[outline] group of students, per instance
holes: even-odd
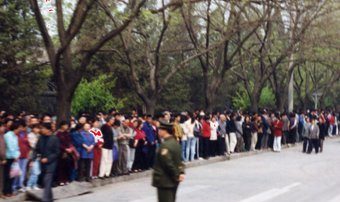
[[[173,131],[175,138],[180,144],[182,148],[182,158],[185,162],[238,152],[252,151],[272,148],[276,152],[281,151],[281,144],[292,144],[303,141],[303,152],[311,153],[314,148],[316,153],[323,150],[323,141],[326,135],[338,135],[338,119],[334,113],[314,110],[303,113],[282,114],[263,110],[259,113],[249,113],[235,112],[206,114],[202,111],[196,111],[192,113],[185,112],[173,114],[167,111],[157,116],[146,115],[138,116],[136,111],[124,116],[113,109],[107,114],[99,113],[93,117],[83,113],[78,119],[71,118],[70,122],[62,121],[57,125],[55,117],[46,114],[40,117],[23,113],[16,116],[2,112],[0,116],[0,173],[2,177],[0,181],[0,188],[5,197],[10,197],[17,192],[35,189],[44,186],[47,190],[44,196],[48,198],[52,198],[51,185],[58,185],[62,186],[74,181],[90,181],[96,178],[102,179],[147,170],[153,167],[156,151],[160,143],[157,133],[160,122],[173,124]],[[12,177],[12,168],[14,163],[19,164],[21,175]]]

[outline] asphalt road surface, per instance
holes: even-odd
[[[296,147],[284,150],[280,153],[276,153],[270,152],[234,160],[228,161],[187,169],[186,181],[180,185],[178,194],[177,201],[182,202],[262,202],[266,201],[285,202],[340,202],[340,139],[332,139],[326,140],[323,153],[319,154],[303,154],[301,146]],[[60,201],[81,202],[89,201],[104,202],[110,201],[115,202],[156,202],[156,190],[150,186],[151,180],[149,177],[131,181],[123,182],[96,188],[93,193]]]

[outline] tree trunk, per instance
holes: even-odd
[[[251,112],[258,112],[259,107],[260,93],[261,91],[258,89],[254,87],[254,89],[251,95],[250,96],[251,108],[250,106]]]
[[[63,89],[64,88],[59,88],[57,94],[57,121],[58,125],[61,121],[70,121],[71,113],[71,106],[74,89],[67,88]]]
[[[144,105],[144,109],[145,109],[144,113],[150,115],[154,115],[155,111],[155,109],[158,99],[155,97],[150,98],[149,100],[143,101]]]
[[[293,98],[294,90],[294,76],[293,71],[292,71],[289,76],[288,79],[289,77],[288,90],[288,112],[292,112],[294,107],[294,96]]]
[[[278,111],[282,113],[285,109],[285,106],[286,100],[283,95],[285,95],[286,94],[284,90],[279,90],[279,89],[275,91],[275,105]]]

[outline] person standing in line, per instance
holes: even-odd
[[[283,128],[283,133],[282,140],[283,144],[287,144],[289,139],[289,119],[286,113],[284,113],[282,114]]]
[[[174,131],[174,135],[177,141],[182,145],[183,145],[182,140],[183,134],[184,136],[183,128],[181,128],[180,123],[181,119],[181,115],[180,114],[176,114],[173,121]]]
[[[323,148],[325,137],[327,134],[327,129],[326,120],[323,113],[321,113],[319,117],[319,119],[318,124],[320,132],[319,137],[319,141],[320,153],[322,153],[323,152]]]
[[[3,198],[4,179],[4,167],[6,163],[6,145],[4,137],[5,131],[6,130],[5,126],[1,121],[0,123],[0,199]]]
[[[129,174],[129,170],[127,166],[128,158],[128,152],[129,146],[128,148],[129,140],[133,135],[133,131],[129,126],[129,122],[125,119],[123,117],[121,126],[117,129],[118,133],[117,142],[118,140],[118,149],[119,147],[118,154],[118,166],[119,174],[123,175],[127,175]]]
[[[82,138],[83,140],[82,145],[82,149],[80,155],[79,169],[79,173],[78,180],[82,181],[86,180],[87,182],[91,181],[91,167],[93,156],[94,156],[93,151],[95,144],[95,140],[94,136],[88,131],[91,129],[91,125],[89,123],[85,123],[81,132]]]
[[[257,145],[258,133],[258,127],[257,120],[257,116],[256,114],[252,117],[251,126],[251,144],[250,149],[251,151],[255,151],[256,143]]]
[[[310,143],[308,148],[308,152],[306,153],[310,154],[315,148],[315,153],[318,154],[319,150],[319,136],[320,132],[319,127],[316,122],[317,117],[312,117],[312,120],[311,125],[309,129],[309,133]]]
[[[36,148],[36,145],[40,136],[40,125],[38,124],[35,124],[31,125],[31,131],[28,135],[28,140],[31,148],[31,152],[30,156],[31,160],[30,165],[30,175],[27,182],[27,190],[32,190],[30,189],[39,190],[37,183],[38,182],[38,178],[41,172],[40,166],[40,162],[38,160],[32,161],[33,155]]]
[[[275,152],[280,152],[281,150],[281,140],[283,133],[282,131],[283,127],[283,122],[280,117],[279,114],[275,114],[272,124],[273,128],[274,139],[273,150]]]
[[[24,192],[26,191],[26,187],[24,185],[24,181],[26,178],[27,169],[28,161],[29,154],[31,150],[28,140],[26,129],[26,123],[22,120],[20,120],[19,123],[22,127],[23,128],[17,136],[18,136],[18,141],[20,152],[20,156],[18,161],[21,172],[21,175],[17,177],[14,178],[13,185],[13,191],[15,192],[19,191],[20,192]]]
[[[297,122],[296,115],[293,113],[291,113],[290,116],[289,131],[289,139],[290,139],[289,143],[294,144],[296,143],[297,139],[296,140],[297,134],[296,136],[297,132]]]
[[[42,201],[45,202],[49,202],[53,201],[52,185],[53,181],[53,177],[57,166],[58,158],[60,151],[59,140],[56,136],[52,134],[52,127],[51,123],[43,123],[41,126],[41,135],[36,146],[36,149],[33,156],[33,160],[39,159],[41,164],[41,168],[43,179],[43,185],[44,187]]]
[[[134,161],[132,167],[132,171],[135,172],[141,172],[141,171],[146,169],[147,168],[146,161],[146,151],[145,153],[146,137],[145,133],[142,129],[143,126],[143,122],[140,120],[136,120],[134,121],[136,136],[135,134],[134,140],[135,156]]]
[[[243,152],[244,148],[243,131],[243,126],[242,117],[243,116],[239,115],[235,118],[237,119],[233,122],[235,122],[236,134],[237,142],[235,150],[237,152]]]
[[[146,135],[147,145],[147,161],[148,169],[152,167],[153,166],[156,152],[157,139],[156,136],[155,131],[152,125],[153,119],[151,115],[147,115],[146,117],[146,121],[144,122],[142,130],[144,131]]]
[[[213,114],[211,121],[210,122],[211,135],[210,136],[210,147],[209,145],[210,151],[210,156],[213,157],[214,157],[219,154],[218,149],[218,136],[217,138],[218,123],[216,118]]]
[[[129,172],[133,171],[132,170],[132,166],[135,158],[136,149],[135,151],[134,142],[134,138],[136,134],[136,133],[134,129],[136,126],[137,122],[134,122],[135,118],[130,117],[128,118],[127,119],[127,124],[130,128],[132,131],[130,138],[128,140],[128,154],[127,167]]]
[[[3,176],[4,181],[4,185],[3,192],[6,197],[10,197],[13,196],[13,186],[12,188],[13,183],[13,179],[14,178],[10,177],[10,172],[12,164],[19,159],[20,155],[20,150],[18,140],[18,136],[23,129],[22,125],[17,120],[10,125],[9,132],[5,133],[4,138],[6,146],[6,163],[4,169],[4,178]]]
[[[158,202],[176,202],[176,195],[179,183],[183,181],[185,177],[184,172],[185,167],[181,159],[181,147],[175,139],[173,135],[173,125],[171,124],[161,122],[158,133],[159,137],[163,140],[157,152],[156,157],[153,174],[152,182],[152,186],[157,187]]]
[[[196,139],[194,135],[194,129],[196,120],[190,115],[188,115],[187,118],[186,122],[184,123],[184,127],[187,129],[185,130],[187,134],[186,135],[188,140],[186,150],[186,154],[187,160],[191,161],[194,160],[196,145]]]
[[[113,133],[112,127],[114,123],[115,120],[114,117],[110,116],[108,116],[106,122],[101,128],[102,133],[104,142],[102,148],[102,154],[101,158],[99,176],[100,178],[109,177],[111,173],[112,165],[113,161],[113,157],[112,153],[114,143],[113,136],[114,136]]]
[[[94,179],[98,178],[99,174],[100,166],[100,162],[102,154],[103,138],[102,131],[101,133],[100,127],[101,123],[100,119],[96,118],[93,123],[93,125],[92,129],[88,132],[92,133],[95,138],[95,146],[93,150],[94,154],[92,169],[92,175]]]
[[[204,159],[208,159],[210,154],[210,145],[209,145],[211,133],[210,122],[210,117],[206,115],[202,121],[202,156]]]
[[[227,131],[229,135],[230,139],[230,153],[234,153],[236,145],[237,145],[236,127],[235,124],[235,113],[232,113],[230,116],[230,117],[227,122]]]
[[[229,138],[227,134],[226,128],[227,128],[226,120],[226,116],[223,114],[221,114],[218,123],[218,132],[220,140],[219,143],[219,155],[226,155],[230,154],[229,147]]]
[[[202,157],[202,123],[202,119],[198,114],[196,118],[195,119],[194,134],[196,141],[195,149],[196,157],[198,160],[202,160],[201,155]]]
[[[245,118],[245,120],[243,124],[243,137],[245,145],[245,149],[246,151],[250,151],[251,147],[252,125],[251,120],[249,115],[246,115]]]
[[[266,150],[267,149],[268,149],[269,136],[271,132],[270,129],[270,123],[268,122],[269,120],[269,118],[266,110],[264,110],[261,116],[260,115],[263,126],[262,137],[261,144],[261,148]]]
[[[57,177],[58,183],[61,187],[69,183],[70,178],[72,169],[72,164],[73,160],[71,155],[72,151],[71,146],[72,148],[72,143],[71,136],[69,132],[69,123],[65,121],[61,121],[59,125],[59,129],[56,133],[57,138],[58,137],[60,145],[60,154],[58,162],[57,171]]]
[[[71,131],[72,148],[73,165],[72,168],[70,179],[71,182],[77,179],[78,177],[79,163],[80,159],[80,155],[82,148],[83,138],[80,132],[82,131],[83,125],[78,123]]]
[[[309,147],[310,142],[309,135],[310,121],[309,117],[306,116],[303,127],[302,131],[303,143],[303,148],[302,152],[305,153],[307,152],[307,148]]]

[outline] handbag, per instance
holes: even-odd
[[[10,171],[10,178],[13,178],[21,176],[22,172],[21,170],[18,162],[14,162],[11,166]]]
[[[128,144],[130,148],[135,148],[134,142],[136,141],[133,139],[129,139],[129,143]]]

